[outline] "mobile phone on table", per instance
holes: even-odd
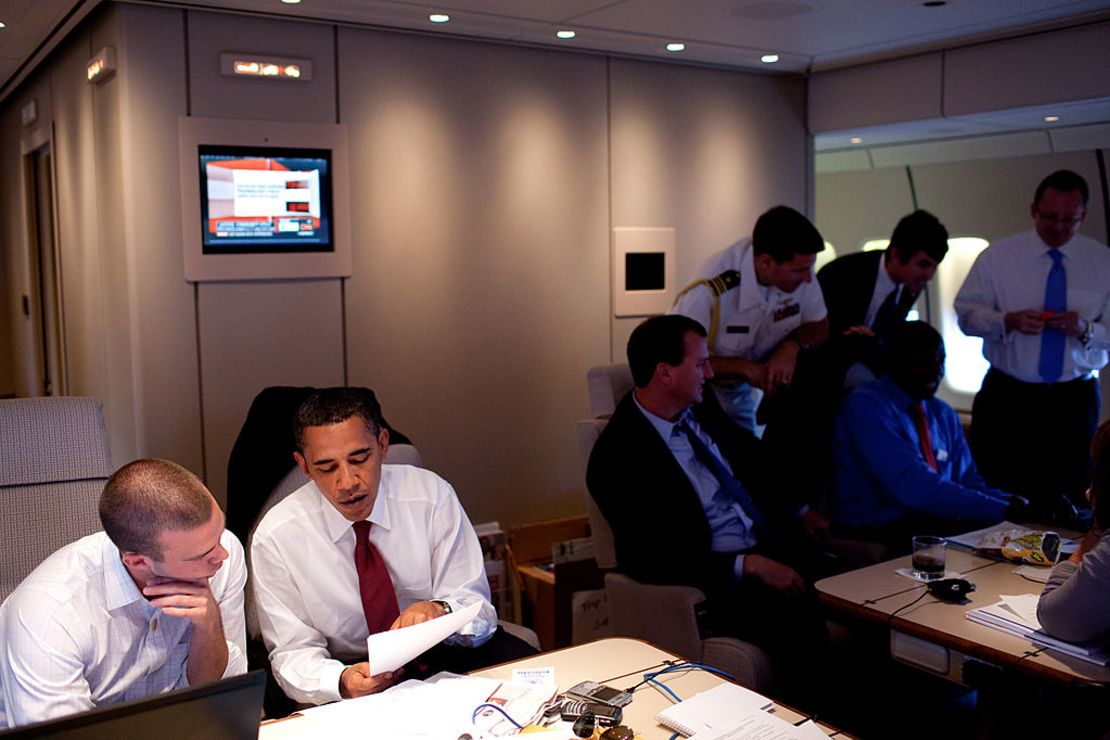
[[[622,707],[630,703],[633,698],[631,694],[593,681],[584,681],[573,686],[564,693],[575,699],[618,707]]]
[[[566,699],[560,707],[561,719],[573,722],[586,713],[592,713],[600,726],[612,726],[621,723],[623,711],[620,707],[604,704],[570,699]]]

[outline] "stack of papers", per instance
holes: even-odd
[[[1078,658],[1103,666],[1110,664],[1110,653],[1104,645],[1092,643],[1078,644],[1063,641],[1044,633],[1036,616],[1036,611],[1039,594],[1023,594],[1014,596],[1003,595],[998,603],[988,606],[968,611],[965,616],[970,620],[1031,641],[1040,646],[1059,651]]]
[[[817,726],[810,722],[795,726],[767,712],[774,704],[766,697],[735,684],[721,684],[658,712],[654,717],[657,721],[695,740],[805,740],[827,737]]]

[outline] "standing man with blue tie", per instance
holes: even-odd
[[[1037,188],[1031,210],[1035,230],[1008,237],[993,244],[978,257],[954,302],[961,328],[966,334],[984,337],[984,355],[992,365],[975,400],[969,442],[981,472],[990,485],[1029,497],[1048,516],[1063,516],[1082,506],[1090,464],[1089,448],[1100,414],[1100,387],[1095,373],[1107,364],[1110,345],[1110,248],[1078,232],[1086,215],[1089,190],[1086,181],[1074,171],[1060,170],[1045,178]]]

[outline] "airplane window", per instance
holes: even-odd
[[[949,252],[938,268],[936,278],[941,333],[944,340],[947,354],[945,383],[951,391],[973,394],[979,390],[982,379],[990,365],[982,355],[982,338],[966,336],[959,328],[954,307],[954,299],[976,257],[988,244],[987,240],[976,237],[958,237],[949,239]]]
[[[813,269],[814,273],[820,270],[824,265],[829,263],[837,257],[837,251],[832,243],[825,241],[824,248],[821,252],[817,253]]]
[[[890,239],[876,239],[864,242],[861,249],[863,251],[878,251],[885,250],[889,243]]]

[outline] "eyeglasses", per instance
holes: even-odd
[[[1043,213],[1038,210],[1036,214],[1037,219],[1048,223],[1071,227],[1076,226],[1083,221],[1084,216],[1059,216],[1055,214],[1049,214]]]

